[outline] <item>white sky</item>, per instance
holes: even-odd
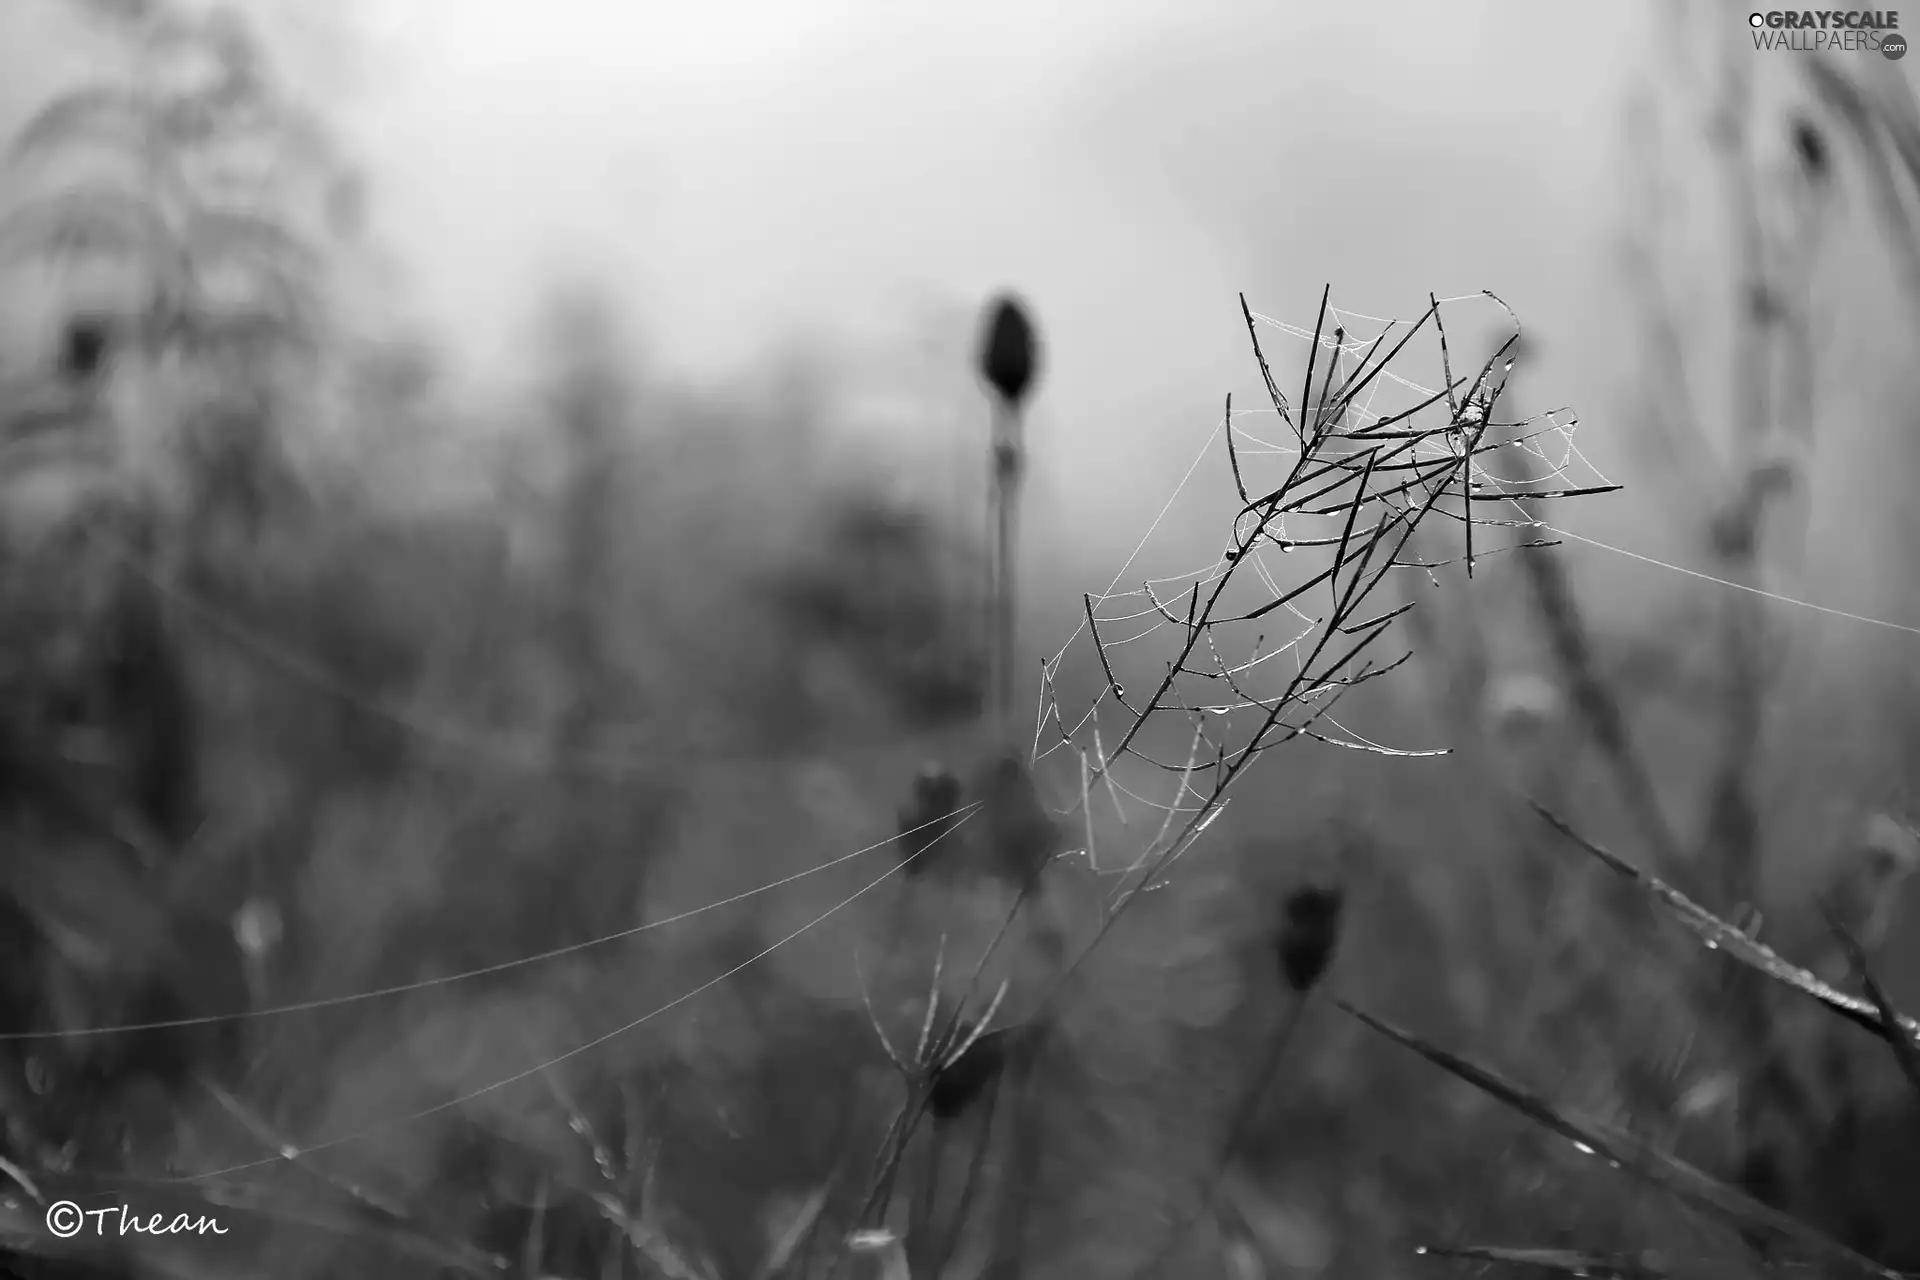
[[[961,8],[871,0],[752,0],[672,5],[624,0],[360,0],[380,49],[358,107],[367,148],[389,164],[382,197],[429,289],[467,316],[502,317],[523,291],[519,273],[574,254],[600,268],[608,253],[652,306],[673,354],[721,359],[771,324],[879,317],[891,297],[923,286],[971,295],[1011,279],[1061,319],[1117,356],[1118,321],[1150,330],[1168,305],[1208,309],[1210,334],[1231,326],[1233,290],[1296,292],[1331,269],[1354,306],[1392,308],[1434,286],[1444,293],[1484,285],[1527,293],[1545,253],[1495,241],[1550,239],[1524,230],[1573,206],[1609,135],[1619,59],[1590,41],[1571,59],[1548,4],[1365,5],[986,1]],[[1488,160],[1505,190],[1434,190],[1458,161]],[[1428,247],[1416,279],[1353,280],[1376,260],[1402,267],[1406,245]]]
[[[784,331],[888,333],[925,297],[969,301],[1008,284],[1034,299],[1049,349],[1041,424],[1061,457],[1129,456],[1139,465],[1082,473],[1120,510],[1165,489],[1164,464],[1189,457],[1225,394],[1251,373],[1234,295],[1244,289],[1257,309],[1298,317],[1329,279],[1348,306],[1385,315],[1413,311],[1425,296],[1495,288],[1542,334],[1575,332],[1611,210],[1602,193],[1634,23],[1590,23],[1591,7],[1534,0],[1406,1],[1350,6],[1247,0],[981,0],[962,6],[880,0],[542,0],[357,0],[366,57],[347,100],[357,148],[373,162],[379,225],[409,268],[408,287],[488,370],[524,326],[534,282],[555,267],[576,266],[614,283],[641,312],[660,359],[718,374],[748,366]]]
[[[513,371],[543,283],[567,268],[603,281],[637,312],[656,359],[721,378],[752,368],[782,335],[843,332],[901,341],[928,300],[964,307],[1005,284],[1034,300],[1048,353],[1034,424],[1036,467],[1050,478],[1055,519],[1137,527],[1211,428],[1224,392],[1253,390],[1235,294],[1244,290],[1256,309],[1308,322],[1323,282],[1351,309],[1404,316],[1426,297],[1493,288],[1516,307],[1542,347],[1531,394],[1579,406],[1605,452],[1626,341],[1610,299],[1625,88],[1657,55],[1641,4],[1599,7],[1558,0],[1389,0],[1364,6],[1260,0],[979,0],[964,6],[884,0],[344,0],[319,10],[305,0],[253,0],[279,9],[309,42],[294,67],[311,77],[372,174],[375,231],[405,270],[398,287],[481,375]]]

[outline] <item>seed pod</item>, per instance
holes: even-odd
[[[950,1121],[964,1115],[1004,1068],[1007,1055],[1009,1028],[983,1033],[959,1059],[934,1073],[927,1105],[937,1121]],[[964,1044],[971,1033],[970,1025],[963,1023],[958,1027],[957,1044]]]
[[[59,363],[61,375],[72,382],[84,382],[99,373],[108,355],[112,329],[106,319],[90,315],[75,316],[68,322],[63,333]]]
[[[1031,775],[1019,755],[1006,754],[990,761],[976,790],[984,804],[985,839],[990,843],[992,872],[1019,889],[1032,889],[1059,846],[1059,827],[1042,804]]]
[[[928,850],[954,829],[962,800],[962,786],[954,774],[936,762],[930,762],[922,767],[914,782],[912,799],[898,813],[899,833],[896,843],[908,876],[922,874],[940,860]]]
[[[1282,974],[1290,990],[1304,994],[1316,985],[1329,965],[1338,941],[1344,896],[1339,888],[1326,886],[1303,886],[1290,893],[1285,900],[1278,941],[1278,950]]]
[[[1806,175],[1812,182],[1819,183],[1825,180],[1829,171],[1828,147],[1823,134],[1812,121],[1803,116],[1797,116],[1791,127],[1792,141],[1795,152]]]
[[[1001,294],[990,306],[979,354],[979,367],[983,376],[1009,405],[1018,407],[1025,397],[1037,373],[1039,363],[1035,331],[1020,301],[1012,294]]]

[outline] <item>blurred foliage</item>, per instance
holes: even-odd
[[[52,1191],[136,1193],[138,1178],[259,1164],[215,1183],[242,1237],[126,1261],[127,1274],[773,1275],[769,1259],[824,1258],[828,1226],[854,1218],[898,1088],[874,1024],[917,1031],[934,954],[992,935],[1016,887],[962,875],[895,877],[850,912],[751,963],[880,874],[872,858],[655,930],[677,914],[799,873],[885,837],[927,756],[971,766],[982,691],[975,535],[954,514],[896,501],[875,467],[837,450],[829,414],[780,387],[722,395],[657,376],[611,303],[587,289],[556,296],[525,355],[538,391],[485,431],[448,405],[430,346],[341,324],[328,293],[353,222],[348,172],[310,113],[288,102],[244,21],[154,0],[90,0],[129,72],[62,93],[20,131],[14,156],[34,187],[4,226],[10,251],[50,262],[104,257],[136,268],[137,306],[72,316],[56,363],[0,390],[0,488],[10,502],[54,474],[79,476],[31,523],[8,518],[0,612],[0,1031],[56,1032],[324,1002],[293,1013],[127,1034],[0,1040],[0,1155]],[[1394,698],[1354,722],[1373,734],[1444,739],[1454,756],[1411,763],[1299,750],[1268,766],[1189,864],[1089,961],[1084,992],[1034,1063],[1023,1275],[1125,1275],[1155,1253],[1216,1172],[1222,1187],[1166,1274],[1416,1276],[1486,1263],[1415,1256],[1420,1243],[1627,1256],[1665,1275],[1760,1271],[1740,1242],[1289,986],[1270,928],[1298,884],[1338,880],[1341,930],[1326,986],[1725,1178],[1738,1176],[1735,1103],[1761,1069],[1804,1077],[1819,1143],[1783,1142],[1779,1199],[1885,1263],[1917,1269],[1910,1100],[1883,1045],[1765,1001],[1788,1047],[1777,1064],[1743,1061],[1692,961],[1647,907],[1524,811],[1516,789],[1627,849],[1643,839],[1556,648],[1541,581],[1493,560],[1470,587],[1451,569],[1414,615],[1429,699]],[[1649,730],[1674,720],[1711,734],[1718,711],[1674,696],[1682,637],[1635,635],[1568,613],[1667,785],[1694,741]],[[1898,956],[1912,851],[1850,800],[1829,844],[1862,935]],[[968,1180],[971,1135],[1009,1132],[990,1080],[1013,1056],[999,1039],[944,1077],[942,1128],[904,1153],[909,1170],[941,1169],[936,1233]],[[1837,963],[1803,904],[1764,902],[1767,937],[1803,962]],[[17,1194],[0,1220],[0,1268],[54,1267],[33,1209]],[[1070,856],[1046,868],[1049,911],[1094,875]],[[1301,1022],[1272,1080],[1258,1075],[1274,1024]],[[1013,933],[1007,973],[1046,965],[1036,933]],[[635,929],[648,932],[515,968],[508,962]],[[1250,1088],[1267,1096],[1243,1132],[1226,1132]],[[970,1235],[954,1272],[987,1265]]]
[[[106,12],[128,67],[125,75],[69,88],[39,109],[14,135],[12,161],[40,189],[8,213],[4,235],[9,252],[59,260],[105,255],[135,267],[145,295],[137,336],[149,353],[176,349],[225,362],[230,376],[258,366],[273,347],[313,342],[321,308],[322,248],[310,240],[314,204],[335,210],[350,180],[317,120],[280,96],[264,53],[247,24],[234,11],[154,4]],[[335,216],[333,230],[349,229]]]

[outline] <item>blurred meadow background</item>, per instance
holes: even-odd
[[[1907,63],[1873,51],[1757,52],[1744,11],[1719,3],[1071,4],[548,0],[7,0],[0,13],[0,1272],[9,1276],[1039,1277],[1920,1274],[1920,921],[1920,572],[1906,485],[1920,475],[1920,110]],[[60,1201],[227,1228],[58,1238],[44,1215]]]

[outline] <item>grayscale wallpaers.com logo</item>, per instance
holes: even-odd
[[[1898,11],[1755,11],[1748,16],[1756,49],[1816,52],[1841,51],[1876,51],[1891,61],[1903,57],[1908,45],[1899,31]]]

